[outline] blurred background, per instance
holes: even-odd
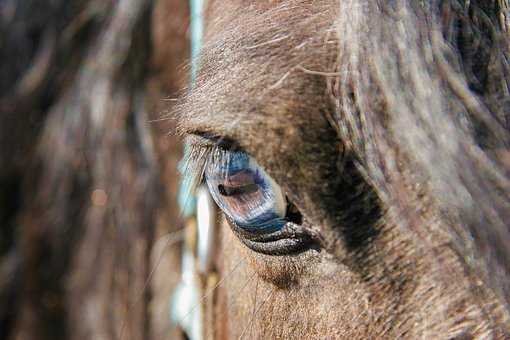
[[[0,339],[172,339],[175,335],[169,320],[169,298],[179,276],[179,230],[181,226],[175,202],[178,177],[176,166],[182,154],[179,138],[173,134],[172,101],[189,80],[184,66],[188,56],[188,2],[183,0],[0,0]]]

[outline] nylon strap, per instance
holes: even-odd
[[[185,220],[185,239],[182,252],[182,274],[181,281],[176,288],[172,297],[170,309],[171,319],[186,335],[191,340],[201,340],[205,338],[205,320],[212,321],[212,316],[206,314],[205,302],[201,300],[205,297],[204,291],[212,291],[217,281],[217,275],[211,271],[215,237],[216,210],[207,188],[200,186],[195,194],[193,190],[191,181],[185,172],[184,164],[189,152],[188,146],[184,145],[184,157],[179,164],[181,179],[178,195],[178,199],[181,215]],[[193,87],[196,80],[203,33],[203,13],[205,0],[190,0],[191,60],[191,86]],[[208,314],[213,310],[208,309]]]

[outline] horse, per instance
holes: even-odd
[[[217,203],[219,215],[205,288],[187,313],[203,311],[201,338],[357,338],[438,338],[509,338],[509,171],[508,134],[509,83],[508,0],[396,0],[392,1],[326,0],[208,0],[204,12],[204,37],[193,84],[176,102],[173,94],[185,84],[177,70],[187,56],[186,30],[189,14],[186,2],[175,0],[54,0],[49,4],[31,0],[3,0],[0,5],[1,60],[0,105],[0,337],[8,339],[166,339],[180,335],[169,325],[168,300],[181,275],[178,254],[194,236],[188,225],[183,232],[174,200],[181,143],[167,133],[175,128],[161,121],[160,111],[176,111],[178,127],[187,144],[185,176]]]
[[[188,146],[186,174],[197,186],[206,185],[222,213],[214,265],[222,280],[206,303],[208,312],[204,329],[207,338],[313,339],[469,339],[508,338],[510,334],[510,230],[509,135],[510,81],[508,3],[503,1],[370,1],[348,0],[210,1],[204,11],[204,40],[194,84],[177,103],[178,127]]]

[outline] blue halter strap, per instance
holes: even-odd
[[[203,32],[203,17],[202,13],[204,6],[204,0],[190,0],[190,14],[191,50],[191,86],[193,86],[196,79],[198,68],[200,49],[201,49]],[[191,188],[192,183],[186,177],[184,166],[184,161],[188,152],[186,144],[184,147],[184,157],[179,166],[182,178],[178,194],[178,202],[182,216],[187,218],[193,215],[196,209],[196,201]]]
[[[186,335],[191,340],[204,340],[205,328],[205,303],[202,298],[204,291],[212,291],[216,285],[217,275],[211,270],[213,249],[215,242],[215,235],[216,209],[207,189],[201,185],[194,193],[189,177],[185,175],[184,163],[190,150],[184,145],[184,158],[179,165],[181,177],[178,199],[181,215],[185,220],[185,238],[182,253],[182,274],[181,281],[174,290],[170,306],[171,319]],[[190,0],[191,20],[191,84],[193,88],[197,75],[200,50],[202,44],[203,28],[203,16],[204,0]],[[212,319],[211,315],[206,319]]]

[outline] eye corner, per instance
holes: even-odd
[[[297,225],[302,225],[303,223],[303,216],[302,214],[296,206],[286,197],[287,204],[286,208],[285,219],[286,220],[293,223]]]

